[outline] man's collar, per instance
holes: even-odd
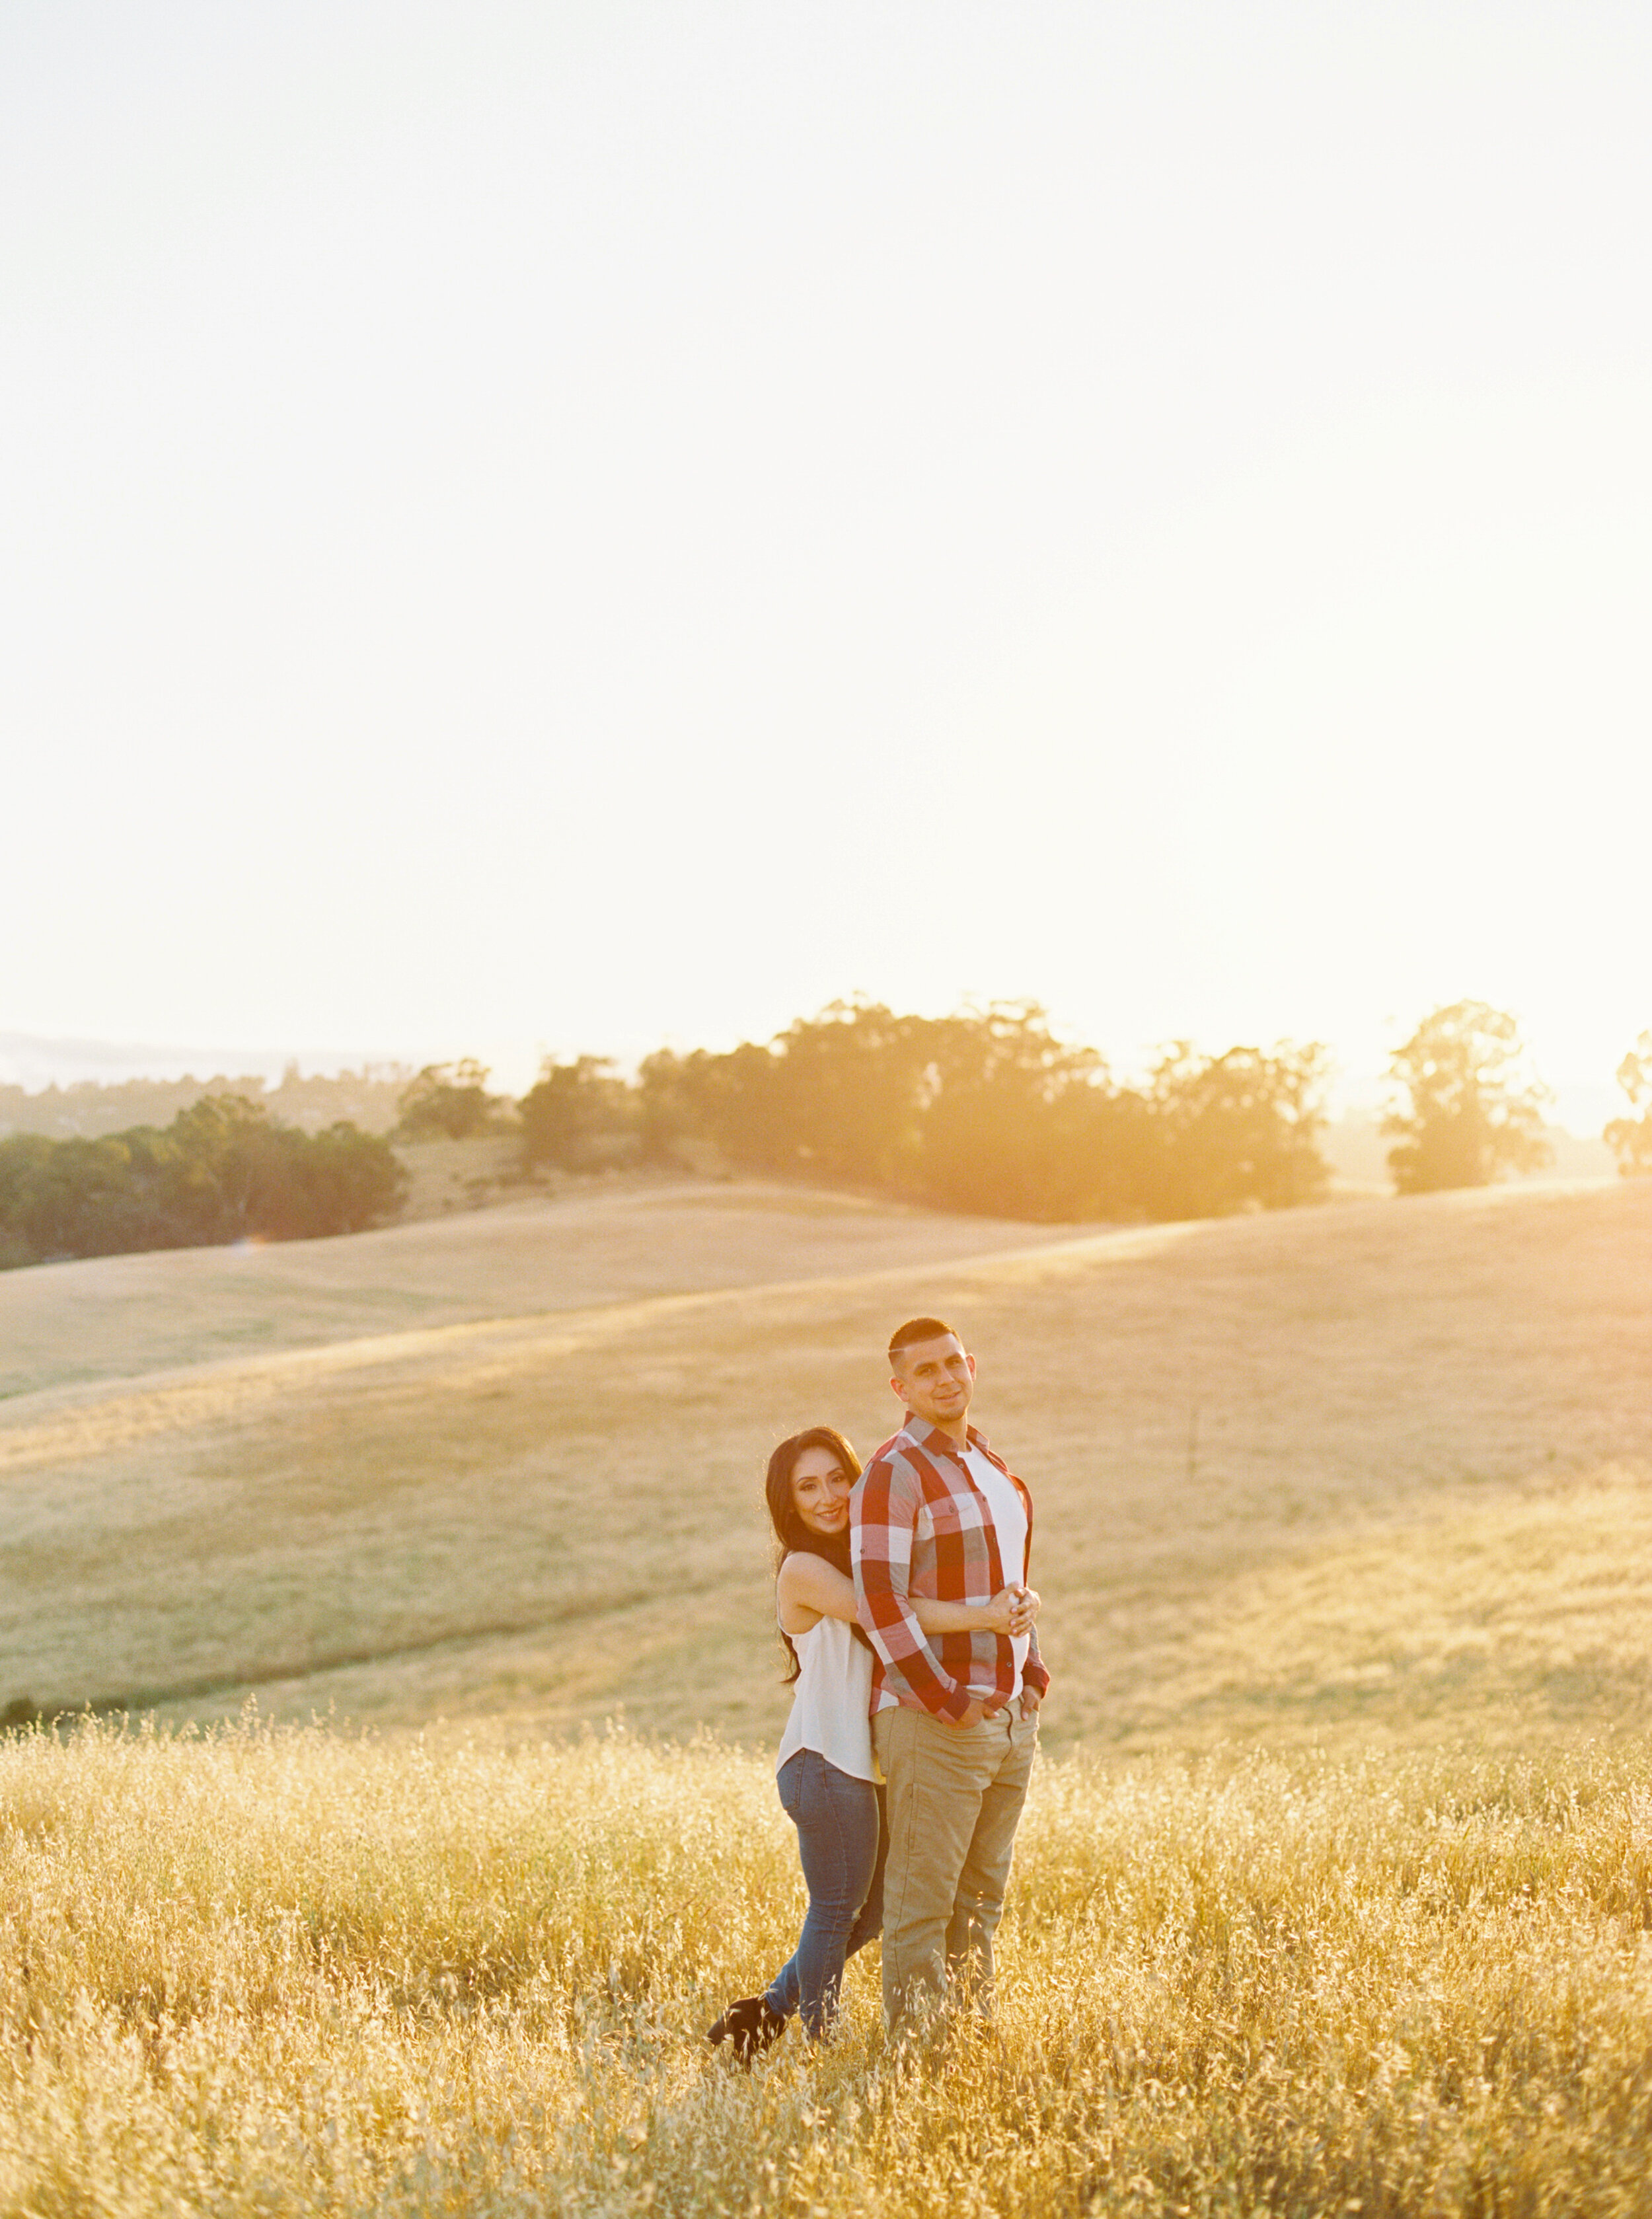
[[[966,1426],[967,1441],[962,1447],[940,1428],[909,1412],[902,1431],[920,1448],[930,1453],[942,1453],[960,1463],[969,1449],[977,1448],[990,1452],[990,1445],[986,1437],[972,1426]]]

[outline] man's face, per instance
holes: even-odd
[[[891,1385],[911,1414],[935,1426],[951,1426],[964,1418],[972,1401],[976,1369],[974,1358],[965,1351],[956,1335],[949,1333],[934,1339],[910,1345],[898,1356]]]

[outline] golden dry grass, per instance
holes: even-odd
[[[108,1264],[9,1275],[56,1303],[53,1362],[67,1362],[81,1272],[109,1321],[84,1337],[87,1365],[108,1370],[141,1315],[134,1366],[162,1354],[171,1368],[17,1395],[0,1407],[0,1699],[166,1698],[171,1717],[233,1710],[250,1686],[291,1715],[317,1706],[389,1723],[488,1714],[530,1731],[628,1713],[668,1733],[704,1723],[766,1740],[779,1719],[757,1474],[775,1437],[824,1417],[870,1445],[889,1425],[877,1351],[892,1318],[931,1305],[957,1317],[983,1358],[980,1418],[1034,1487],[1054,1738],[1141,1745],[1237,1732],[1318,1738],[1345,1720],[1371,1731],[1413,1731],[1420,1712],[1496,1731],[1642,1715],[1645,1615],[1637,1475],[1652,1464],[1652,1192],[1628,1183],[1344,1205],[1275,1217],[1006,1245],[1010,1228],[885,1215],[815,1197],[736,1190],[627,1194],[483,1216],[259,1255],[130,1259],[136,1295]],[[1601,1599],[1598,1640],[1476,1627],[1487,1551],[1538,1545],[1534,1515],[1563,1555],[1620,1525],[1633,1578]],[[251,1260],[264,1331],[326,1344],[236,1358],[222,1352],[249,1315],[232,1273]],[[1432,1633],[1392,1640],[1408,1571],[1460,1566],[1430,1603]],[[367,1333],[393,1262],[426,1309],[425,1322]],[[1596,1500],[1571,1483],[1616,1459],[1619,1474]],[[1301,1611],[1318,1612],[1310,1654],[1289,1647]]]
[[[1461,1491],[1364,1538],[1298,1553],[1213,1590],[1172,1670],[1139,1699],[1140,1725],[1184,1745],[1221,1737],[1312,1744],[1357,1728],[1366,1743],[1460,1743],[1466,1735],[1512,1748],[1652,1723],[1646,1660],[1652,1655],[1652,1474],[1609,1465],[1584,1474]]]
[[[1003,1945],[997,2029],[951,2029],[932,2048],[891,2054],[879,2032],[873,1967],[852,1967],[841,2037],[813,2054],[794,2031],[749,2079],[707,2050],[699,2029],[788,1952],[800,1905],[794,1852],[763,1767],[711,1745],[653,1751],[619,1737],[568,1749],[373,1747],[314,1731],[172,1742],[92,1731],[0,1750],[0,2210],[45,2219],[108,2215],[466,2214],[931,2219],[1168,2214],[1621,2219],[1643,2212],[1652,2109],[1652,1754],[1643,1742],[1534,1761],[1422,1757],[1046,1764],[1029,1809]]]
[[[158,1252],[42,1266],[0,1276],[0,1400],[58,1387],[455,1322],[574,1309],[661,1295],[755,1284],[777,1277],[816,1278],[1027,1246],[1061,1234],[1016,1222],[939,1216],[838,1195],[748,1182],[727,1185],[642,1177],[339,1239]],[[506,1143],[424,1144],[413,1153],[466,1155]]]
[[[1652,2129],[1652,1183],[1342,1205],[1284,1217],[1075,1238],[907,1219],[773,1191],[615,1194],[261,1255],[121,1259],[0,1279],[44,1385],[0,1403],[0,1673],[38,1698],[171,1690],[164,1718],[213,1717],[255,1685],[265,1703],[381,1719],[387,1737],[243,1724],[202,1737],[88,1725],[0,1743],[0,2215],[492,2214],[914,2219],[1376,2215],[1397,2219],[1639,2219]],[[1004,1993],[996,2032],[954,2027],[923,2054],[885,2048],[872,1962],[852,1967],[842,2037],[814,2054],[792,2034],[750,2079],[707,2053],[699,2029],[788,1954],[802,1905],[795,1851],[761,1752],[612,1732],[561,1745],[543,1737],[624,1704],[653,1737],[708,1721],[767,1745],[780,1717],[756,1475],[773,1437],[823,1417],[871,1442],[886,1425],[875,1352],[893,1316],[929,1306],[957,1316],[984,1359],[980,1415],[1035,1487],[1053,1744],[1030,1799],[1000,1956]]]

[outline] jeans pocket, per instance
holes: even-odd
[[[804,1769],[808,1751],[798,1750],[776,1774],[777,1793],[783,1811],[793,1822],[797,1822],[804,1792]]]

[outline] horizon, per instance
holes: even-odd
[[[0,1085],[21,1085],[29,1093],[83,1083],[116,1085],[125,1081],[258,1078],[272,1087],[290,1066],[305,1078],[401,1066],[410,1072],[473,1056],[484,1065],[496,1090],[516,1098],[533,1084],[547,1052],[507,1042],[490,1054],[463,1044],[431,1054],[409,1047],[376,1049],[276,1047],[235,1043],[182,1045],[60,1040],[0,1031]],[[1624,1100],[1617,1086],[1588,1079],[1556,1079],[1541,1072],[1553,1096],[1545,1122],[1576,1140],[1599,1140],[1606,1119],[1624,1113]],[[1329,1123],[1362,1122],[1380,1118],[1394,1088],[1385,1072],[1350,1073],[1334,1063],[1324,1101]],[[1113,1076],[1129,1082],[1140,1075],[1156,1043],[1142,1047],[1134,1059],[1106,1054]],[[620,1072],[631,1074],[651,1047],[641,1046],[612,1058]],[[732,1039],[713,1042],[670,1041],[680,1053],[696,1045],[723,1053],[737,1043]],[[601,1050],[570,1045],[556,1052],[564,1058]],[[1194,1042],[1201,1052],[1220,1052],[1213,1042]]]

